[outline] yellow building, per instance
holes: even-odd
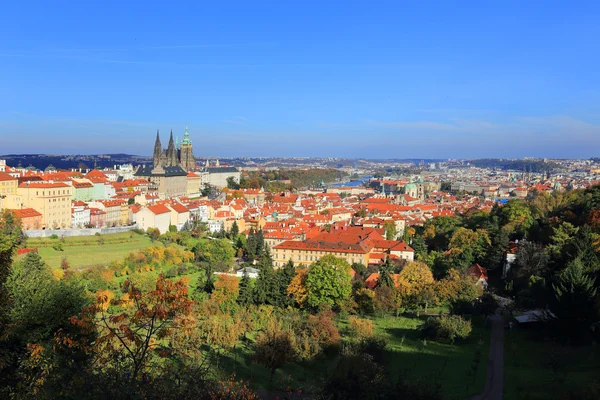
[[[18,186],[18,179],[13,177],[7,173],[3,172],[0,172],[0,197],[4,197],[10,195],[16,195]]]
[[[71,226],[71,201],[73,193],[73,188],[67,184],[57,182],[53,183],[39,182],[26,182],[19,185],[16,193],[21,196],[23,202],[22,207],[32,208],[42,214],[42,229],[46,229],[67,228]]]

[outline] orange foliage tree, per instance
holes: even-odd
[[[293,278],[287,289],[287,293],[298,305],[301,309],[305,306],[308,295],[308,292],[306,286],[306,281],[308,274],[308,268],[297,268],[296,274]]]
[[[140,378],[141,374],[149,370],[154,356],[169,357],[175,346],[169,346],[167,339],[176,330],[178,334],[190,332],[194,321],[192,310],[193,302],[187,295],[188,288],[183,281],[174,282],[165,279],[163,275],[159,275],[154,290],[144,293],[139,290],[128,280],[123,284],[128,300],[132,304],[115,314],[107,314],[106,310],[109,299],[107,294],[101,292],[93,306],[85,308],[81,316],[72,318],[70,322],[86,331],[95,331],[96,338],[93,348],[94,353],[100,365],[125,367],[130,377],[135,380]],[[121,301],[113,301],[117,306]]]
[[[211,295],[211,299],[221,306],[227,307],[228,306],[234,305],[236,301],[239,294],[239,283],[238,279],[234,276],[227,275],[221,274],[218,278],[215,283],[215,288]]]

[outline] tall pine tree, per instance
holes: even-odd
[[[242,305],[250,305],[253,301],[253,295],[252,288],[250,280],[248,273],[244,271],[239,287],[239,296],[238,294],[237,302]]]
[[[287,294],[287,289],[290,284],[296,273],[293,261],[289,259],[285,266],[277,271],[277,278],[279,289],[279,301],[280,305],[284,307],[289,305],[293,302],[291,300]]]

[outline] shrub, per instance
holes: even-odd
[[[424,337],[439,341],[454,343],[455,339],[464,339],[468,337],[472,329],[471,322],[464,319],[460,316],[456,315],[443,315],[439,317],[430,317],[422,327]]]
[[[57,243],[52,246],[54,250],[59,251],[64,251],[63,244],[61,243]]]
[[[166,277],[169,278],[173,278],[177,276],[177,271],[175,267],[171,267],[173,268],[169,268],[165,274]]]
[[[373,322],[369,320],[353,317],[348,318],[349,326],[350,335],[358,339],[363,339],[368,338],[373,336]]]
[[[97,233],[96,231],[95,236],[101,236],[101,235],[98,231]]]
[[[53,234],[48,238],[53,239],[57,239],[59,238],[57,234]]]
[[[177,267],[177,275],[180,276],[187,274],[188,270],[187,266],[182,264]]]

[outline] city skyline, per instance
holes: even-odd
[[[78,154],[119,153],[150,155],[156,130],[182,137],[185,125],[189,125],[196,155],[228,157],[283,156],[370,158],[451,158],[514,157],[587,158],[595,156],[600,145],[600,82],[596,73],[600,58],[597,45],[599,5],[582,1],[577,8],[562,4],[508,2],[496,7],[474,3],[458,8],[451,5],[403,6],[390,2],[375,6],[356,3],[308,3],[302,6],[257,4],[197,5],[158,8],[131,4],[120,6],[71,5],[63,18],[64,8],[39,4],[25,8],[17,3],[6,5],[0,34],[12,40],[0,44],[0,59],[3,75],[11,77],[0,83],[0,134],[3,153],[45,153]]]

